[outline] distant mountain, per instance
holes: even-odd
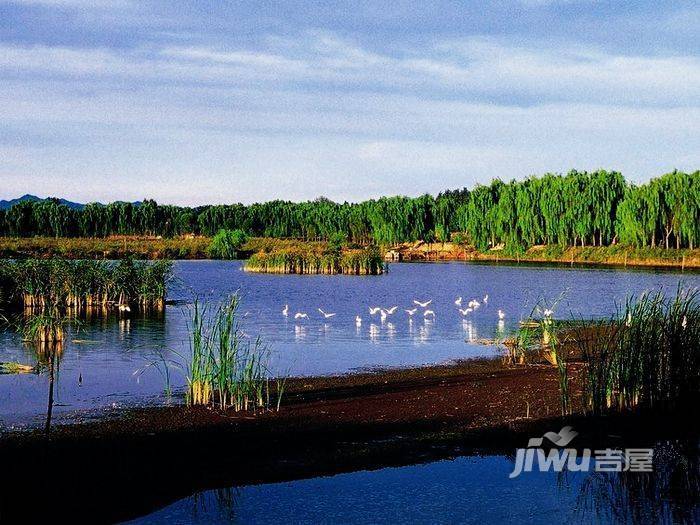
[[[26,201],[29,201],[33,202],[47,200],[38,197],[34,195],[27,194],[18,198],[9,200],[0,200],[0,210],[5,210],[9,208],[15,204]],[[77,203],[63,199],[59,199],[60,203],[74,209],[82,209],[84,206],[84,204]]]

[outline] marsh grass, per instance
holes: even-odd
[[[579,324],[578,335],[574,338],[586,365],[585,404],[587,410],[596,415],[611,411],[625,411],[638,409],[667,410],[686,408],[696,410],[700,391],[700,312],[699,293],[697,289],[685,290],[679,285],[675,295],[669,297],[660,291],[629,298],[618,310],[616,315],[604,321],[584,321]]]
[[[186,397],[188,405],[208,405],[222,409],[232,409],[236,411],[263,409],[280,406],[285,384],[283,379],[275,379],[276,388],[272,388],[268,365],[270,355],[268,347],[258,338],[251,340],[245,336],[238,321],[240,300],[239,295],[235,294],[213,309],[210,304],[196,299],[191,309],[189,322],[190,342],[190,359],[186,368],[188,388]]]
[[[26,260],[0,260],[0,296],[6,303],[38,311],[71,309],[77,311],[98,307],[123,306],[145,310],[160,310],[164,309],[166,289],[172,275],[172,264],[167,261],[146,262],[127,259],[115,262],[105,261],[50,259],[46,260],[30,259]]]
[[[552,302],[541,298],[532,309],[528,319],[523,321],[515,339],[509,346],[509,358],[512,363],[524,364],[535,356],[546,361],[557,369],[561,409],[562,416],[570,414],[572,409],[569,384],[568,354],[565,346],[560,339],[560,322],[554,316],[555,310],[566,294],[563,293]]]
[[[377,275],[384,272],[384,263],[378,247],[356,248],[346,248],[342,249],[327,243],[291,243],[267,246],[252,255],[245,265],[247,271],[267,273],[302,274],[335,274],[358,275]]]
[[[60,314],[55,310],[49,311],[47,310],[37,314],[28,316],[21,325],[21,333],[24,341],[42,344],[60,343],[64,340],[65,330],[68,321],[66,317]]]

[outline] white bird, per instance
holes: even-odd
[[[462,297],[460,295],[454,302],[455,305],[460,306],[461,306],[462,301]]]
[[[355,322],[356,326],[360,327],[362,323],[362,319],[358,314],[355,319]]]
[[[543,313],[545,317],[550,317],[553,315],[554,311],[551,309],[545,309]]]
[[[417,309],[418,308],[415,308],[411,309],[407,309],[403,310],[410,316],[412,316],[416,313]]]
[[[285,306],[283,310],[282,311],[282,315],[286,317],[288,316],[289,308],[288,304],[285,304]]]
[[[505,317],[505,312],[503,312],[500,308],[498,311],[498,316],[500,320],[503,320]]]
[[[297,312],[294,317],[296,319],[308,318],[308,316],[306,313],[298,312]]]
[[[683,330],[685,330],[687,326],[687,316],[684,315],[683,319],[682,320],[682,326]]]
[[[421,302],[416,300],[413,300],[413,303],[423,308],[427,307],[430,303],[431,305],[432,300],[429,300],[425,302]]]
[[[423,316],[424,314],[424,317],[432,316],[435,317],[435,314],[433,310],[425,310]]]
[[[389,308],[385,310],[386,312],[386,313],[390,315],[394,313],[398,307],[396,306]]]
[[[475,300],[474,301],[472,306],[474,310],[478,309],[480,305],[480,302]]]
[[[337,314],[335,313],[327,313],[322,310],[323,309],[318,308],[318,310],[324,317],[326,319],[334,317]]]
[[[459,312],[464,316],[465,316],[472,312],[472,308],[467,308],[465,309],[459,309]]]
[[[381,309],[380,314],[380,318],[383,323],[386,320],[387,316],[387,311],[383,309]]]
[[[131,310],[129,306],[128,305],[120,304],[118,308],[120,312],[130,312]]]
[[[369,311],[370,315],[374,315],[380,311],[381,309],[381,307],[369,307]]]
[[[488,300],[489,296],[487,293],[483,298],[483,303],[488,303]]]

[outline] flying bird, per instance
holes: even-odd
[[[289,308],[288,304],[285,304],[285,306],[283,310],[282,311],[282,315],[286,317],[288,316]]]
[[[462,301],[462,297],[460,295],[454,302],[455,305],[460,306],[461,306]]]
[[[425,310],[423,315],[426,317],[430,316],[435,317],[435,314],[433,310]]]
[[[385,310],[386,312],[386,313],[390,315],[394,313],[398,307],[396,306],[389,308]]]
[[[413,303],[423,308],[427,307],[430,303],[431,305],[432,300],[429,300],[425,302],[421,302],[416,300],[413,300]]]
[[[459,311],[464,317],[473,311],[472,308],[468,308],[464,309],[459,309]]]
[[[381,307],[369,307],[369,311],[370,315],[374,315],[380,311],[381,309]]]
[[[295,320],[296,319],[308,318],[308,314],[300,312],[297,312],[294,316]]]
[[[489,296],[487,293],[483,298],[483,302],[484,304],[488,303],[488,300]]]
[[[412,316],[416,313],[417,309],[418,308],[415,308],[411,309],[407,309],[403,310],[410,316]]]
[[[318,308],[318,311],[323,315],[325,319],[328,319],[333,317],[337,314],[335,313],[328,313],[324,312],[321,308]]]

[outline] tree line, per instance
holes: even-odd
[[[675,171],[639,185],[627,182],[619,172],[600,171],[592,172],[572,171],[565,175],[552,174],[507,182],[496,179],[490,184],[442,192],[436,197],[427,194],[415,198],[398,196],[355,203],[339,203],[323,198],[300,203],[278,200],[262,203],[201,206],[193,208],[158,204],[150,199],[140,203],[116,202],[108,204],[90,203],[79,209],[70,208],[54,199],[34,202],[24,201],[0,212],[0,236],[104,237],[114,235],[145,235],[171,237],[186,234],[213,236],[221,229],[240,230],[251,236],[307,239],[311,240],[344,238],[347,242],[389,244],[414,241],[454,241],[471,244],[482,250],[501,244],[512,250],[522,250],[537,244],[600,246],[621,243],[639,247],[652,246],[695,248],[700,238],[700,172],[686,173]]]

